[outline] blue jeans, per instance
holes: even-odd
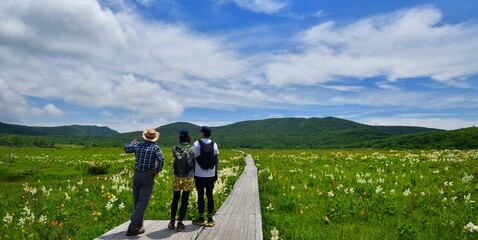
[[[144,214],[147,207],[153,190],[154,182],[154,177],[151,173],[147,172],[141,172],[135,171],[133,177],[133,182],[132,186],[133,190],[134,210],[133,214],[131,218],[131,222],[128,229],[133,229],[143,225]]]

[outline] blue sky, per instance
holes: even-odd
[[[0,7],[0,122],[36,126],[52,126],[78,124],[107,126],[120,132],[136,131],[180,121],[215,126],[250,120],[287,117],[323,117],[332,116],[372,125],[401,125],[453,129],[478,125],[478,0],[424,1],[264,0],[81,0],[26,0],[20,1],[2,0]]]

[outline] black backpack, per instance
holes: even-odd
[[[186,146],[174,146],[172,150],[174,159],[174,167],[173,165],[175,175],[181,177],[186,177],[193,169],[193,159],[191,155],[192,146],[188,145]]]
[[[213,169],[216,164],[215,165],[214,156],[215,156],[214,151],[214,142],[212,141],[211,140],[209,144],[204,143],[202,140],[198,140],[198,144],[199,143],[201,148],[200,150],[200,154],[201,155],[196,158],[197,162],[203,170],[204,169]]]

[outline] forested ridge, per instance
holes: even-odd
[[[275,118],[260,120],[243,121],[223,126],[212,127],[212,134],[211,138],[217,142],[221,148],[287,149],[333,149],[356,148],[405,149],[478,149],[478,128],[474,127],[454,130],[446,130],[408,126],[373,126],[333,117],[324,118]],[[121,147],[127,142],[135,138],[141,140],[141,131],[121,133],[104,126],[83,126],[77,125],[53,127],[33,127],[0,123],[0,146],[33,147],[54,147],[60,145],[74,145],[92,147]],[[178,142],[178,132],[182,129],[188,129],[193,139],[199,138],[199,126],[184,122],[178,122],[158,127],[157,129],[162,134],[158,144],[163,148],[172,146]]]

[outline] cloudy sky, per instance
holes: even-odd
[[[217,126],[241,121],[282,117],[323,117],[332,116],[372,125],[401,125],[453,129],[478,125],[478,0],[435,1],[413,0],[390,1],[372,0],[356,1],[334,0],[55,0],[0,0],[0,122],[34,126],[52,126],[78,124],[107,126],[120,132],[136,131],[180,121]]]

